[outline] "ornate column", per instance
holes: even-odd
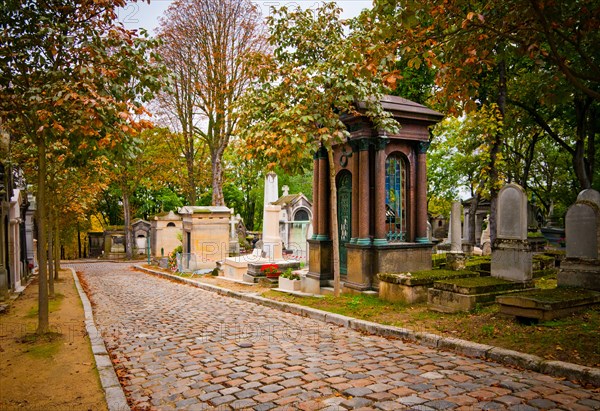
[[[319,187],[322,182],[320,181],[319,168],[319,156],[318,158],[319,149],[314,153],[313,158],[313,197],[312,216],[313,234],[311,239],[315,240],[318,236],[319,232],[319,223],[320,219],[319,214]]]
[[[385,202],[386,192],[385,185],[386,169],[385,171],[386,157],[385,146],[389,143],[389,139],[384,135],[378,138],[376,142],[375,165],[375,196],[374,200],[375,216],[375,237],[373,241],[373,245],[384,245],[388,244],[387,240],[386,225],[386,211]]]
[[[416,198],[416,236],[415,241],[419,243],[428,243],[429,241],[427,234],[427,177],[426,152],[430,144],[428,141],[422,141],[418,143],[417,166],[416,175],[417,175]]]
[[[319,174],[320,182],[318,190],[318,195],[319,199],[318,204],[319,225],[318,234],[316,237],[317,240],[329,240],[329,230],[330,210],[328,206],[329,202],[328,190],[329,186],[329,179],[330,179],[328,167],[328,158],[326,149],[322,146],[319,150],[319,156],[318,160],[319,166]]]
[[[359,245],[370,245],[371,241],[369,236],[370,208],[371,204],[369,192],[369,139],[361,139],[359,142],[359,185],[358,189],[359,193],[359,229],[357,243]]]
[[[359,237],[359,220],[360,199],[359,195],[360,173],[359,165],[360,163],[358,152],[358,145],[355,141],[351,143],[353,153],[352,160],[352,166],[351,170],[352,174],[352,209],[351,232],[351,244],[356,244]]]

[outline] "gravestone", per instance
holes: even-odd
[[[240,245],[238,236],[237,227],[239,223],[239,219],[238,218],[239,214],[236,216],[232,207],[231,210],[231,216],[229,221],[230,227],[229,251],[229,256],[235,256],[240,254]]]
[[[509,184],[502,188],[498,195],[497,216],[497,237],[504,239],[527,240],[527,197],[525,191],[518,184]]]
[[[461,203],[457,201],[458,202],[453,202],[450,219],[450,240],[451,246],[450,251],[446,256],[447,266],[452,270],[461,270],[465,268],[465,263],[466,257],[462,250],[462,232],[461,225],[462,207]]]
[[[486,219],[484,221],[486,224],[486,228],[482,231],[481,238],[481,243],[482,255],[486,255],[486,256],[491,254],[491,246],[490,233],[489,214]]]
[[[492,252],[491,269],[491,276],[518,282],[527,282],[532,280],[532,260],[533,254],[527,239],[527,196],[523,188],[516,184],[511,183],[503,187],[498,194],[497,219],[497,235]]]
[[[561,265],[561,269],[557,277],[559,286],[580,287],[600,291],[600,193],[592,189],[582,191],[579,195],[576,202],[568,209],[565,219],[566,249],[566,258]]]
[[[450,236],[451,248],[451,252],[462,252],[461,223],[461,217],[462,213],[461,209],[462,207],[460,202],[453,202],[452,206],[451,215],[451,229]]]

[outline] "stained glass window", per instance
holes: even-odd
[[[407,184],[406,173],[406,164],[404,158],[398,154],[392,154],[386,160],[386,174],[385,178],[386,198],[386,216],[387,238],[388,242],[399,242],[406,241],[407,224],[406,213],[407,208],[406,199],[406,188]]]

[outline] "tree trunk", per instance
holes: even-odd
[[[469,210],[469,216],[468,225],[469,229],[467,233],[467,244],[475,245],[476,241],[475,225],[476,223],[476,211],[478,207],[480,199],[480,195],[477,193],[472,198]]]
[[[78,252],[78,258],[82,258],[82,251],[81,238],[80,225],[78,220],[77,223],[77,234]]]
[[[60,237],[58,221],[58,211],[54,209],[54,251],[55,249],[54,256],[54,279],[57,280],[59,279],[60,263],[61,256]]]
[[[223,179],[222,158],[221,151],[217,150],[211,154],[212,164],[212,206],[223,206],[225,205],[222,187],[223,185]]]
[[[337,195],[336,182],[335,165],[333,155],[333,149],[329,146],[327,149],[330,175],[330,188],[331,210],[331,232],[333,252],[333,266],[334,288],[334,294],[337,298],[340,294],[340,263],[339,246],[338,223]]]
[[[38,243],[39,272],[38,315],[38,327],[35,333],[42,334],[49,332],[49,316],[48,293],[47,260],[47,245],[48,241],[47,232],[46,178],[47,171],[46,158],[46,149],[44,137],[42,137],[38,145],[38,184],[37,193]]]
[[[573,167],[580,186],[580,190],[591,188],[592,184],[589,168],[586,164],[585,149],[585,143],[587,134],[586,129],[586,116],[589,106],[588,102],[579,97],[575,97],[574,101],[576,120],[576,135],[575,152],[573,156]]]
[[[54,226],[53,216],[51,210],[49,210],[48,215],[48,248],[47,252],[48,256],[48,283],[49,299],[55,299],[54,280],[53,266],[54,246],[53,240],[54,236],[53,234]]]
[[[503,133],[500,129],[493,137],[489,163],[490,175],[490,216],[489,220],[490,228],[490,239],[492,246],[496,238],[497,228],[496,224],[497,208],[497,201],[499,177],[497,166],[497,161],[502,140]],[[503,122],[505,117],[507,94],[506,75],[506,64],[503,60],[498,63],[499,76],[498,97],[497,101],[499,112],[498,122]]]
[[[521,185],[527,192],[528,186],[528,180],[533,160],[535,153],[535,148],[537,143],[541,137],[540,133],[536,133],[533,137],[528,147],[527,153],[527,157],[525,159],[525,166],[523,174],[521,181]]]
[[[186,166],[188,175],[187,178],[188,182],[187,183],[187,200],[190,206],[196,206],[196,182],[194,172],[195,174],[193,151],[193,142],[190,142],[191,149],[191,153],[186,153]]]
[[[123,193],[122,198],[124,213],[125,240],[126,259],[133,259],[133,234],[131,222],[131,214],[129,194],[127,190],[123,188]]]

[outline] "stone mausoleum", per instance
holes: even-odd
[[[432,244],[427,238],[427,207],[426,154],[430,138],[429,127],[440,121],[443,115],[417,103],[396,96],[385,96],[382,101],[383,108],[392,114],[401,127],[397,134],[390,134],[376,129],[366,116],[354,115],[341,118],[351,134],[347,141],[333,147],[336,179],[340,257],[340,273],[344,291],[364,291],[378,288],[376,274],[382,272],[401,272],[431,269]],[[306,292],[318,293],[321,286],[327,286],[333,278],[333,255],[331,233],[332,214],[330,204],[330,183],[327,151],[323,147],[314,155],[313,192],[313,235],[309,242],[309,271],[307,275]]]

